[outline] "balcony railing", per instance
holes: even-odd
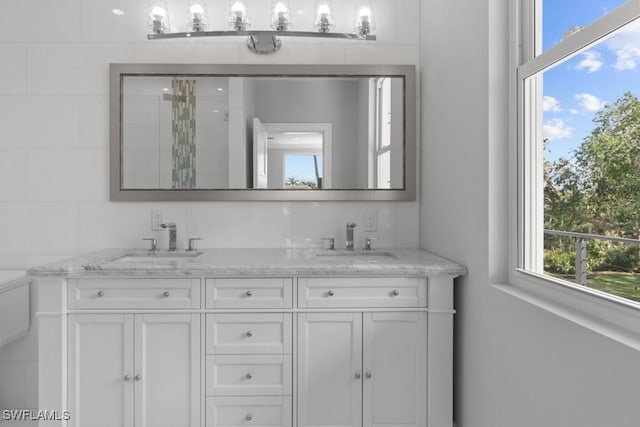
[[[598,240],[630,244],[640,245],[640,240],[591,234],[552,230],[544,230],[544,234],[559,236],[573,237],[577,239],[576,246],[575,266],[576,276],[576,283],[587,286],[587,240]]]

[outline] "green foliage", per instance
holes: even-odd
[[[546,229],[569,231],[637,239],[640,226],[640,100],[631,93],[626,93],[612,105],[608,105],[594,117],[595,128],[576,151],[572,159],[562,159],[552,162],[545,161],[544,194]],[[640,270],[640,262],[637,248],[606,242],[588,240],[588,265],[591,270]],[[545,236],[545,269],[551,272],[566,273],[576,268],[569,265],[567,258],[575,259],[575,249],[564,237]]]

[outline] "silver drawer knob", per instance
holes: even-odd
[[[141,377],[142,378],[140,374],[138,374],[134,377],[135,381],[141,381]]]
[[[253,417],[251,413],[248,413],[245,418],[247,421],[251,421]]]
[[[97,296],[99,297],[103,297],[104,295],[104,291],[98,291]]]
[[[396,289],[392,292],[392,296],[397,296],[399,295],[399,291],[400,290]]]
[[[164,297],[166,298],[170,297],[170,293],[169,291],[165,291],[163,294]]]
[[[335,294],[334,290],[329,290],[327,293],[328,296],[331,297],[335,295]]]
[[[245,379],[251,380],[253,378],[251,373],[247,373],[245,377],[247,378]]]
[[[360,372],[356,372],[355,375],[355,379],[359,380],[360,378],[361,380],[361,374]]]
[[[253,336],[253,332],[251,331],[247,331],[246,334],[247,337],[251,337]]]
[[[253,294],[254,293],[250,290],[248,290],[247,292],[246,290],[246,295],[247,297],[251,297]]]
[[[372,374],[371,372],[367,372],[365,375],[365,376],[367,379],[371,379],[372,378]]]
[[[127,375],[124,376],[124,381],[129,381],[131,380],[131,376],[127,374]]]

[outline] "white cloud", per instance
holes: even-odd
[[[574,68],[578,70],[587,70],[590,74],[598,71],[602,68],[603,64],[600,53],[595,51],[586,51],[581,54],[583,58]]]
[[[637,21],[625,27],[606,42],[606,46],[616,54],[616,62],[614,66],[615,70],[632,70],[640,67],[640,21]]]
[[[587,112],[595,112],[599,111],[605,107],[606,102],[593,95],[586,93],[575,94],[575,97],[578,101],[580,106]]]
[[[572,136],[575,129],[569,126],[561,119],[555,118],[543,124],[543,132],[544,138],[551,140],[564,139],[569,138]]]
[[[571,114],[576,115],[580,112],[576,109],[571,109],[569,110]]]
[[[543,99],[543,111],[546,112],[558,112],[562,111],[560,107],[559,101],[554,97],[550,96],[544,96]]]

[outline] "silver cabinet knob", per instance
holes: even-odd
[[[360,378],[361,380],[361,374],[360,372],[356,372],[355,375],[355,379],[359,380]]]
[[[246,334],[247,337],[251,337],[253,336],[253,332],[251,331],[247,331]]]
[[[251,297],[253,294],[254,293],[250,290],[247,290],[245,294],[247,297]]]
[[[141,381],[141,377],[142,378],[140,374],[136,374],[138,375],[135,375],[134,379],[136,380],[134,381]]]
[[[170,297],[170,293],[169,291],[165,291],[163,294],[164,297],[166,298]]]
[[[247,373],[245,377],[246,379],[251,380],[253,377],[251,373]]]
[[[251,413],[247,413],[246,417],[244,418],[248,421],[250,421],[254,418],[253,417]]]
[[[331,297],[335,295],[335,291],[333,290],[329,290],[327,293],[328,296]]]
[[[129,381],[131,380],[131,376],[128,374],[127,373],[124,377],[124,381]]]
[[[396,289],[392,292],[392,296],[397,296],[399,295],[399,291],[400,290]]]
[[[98,291],[97,294],[98,297],[103,297],[104,295],[104,291]]]
[[[365,376],[367,379],[371,379],[372,378],[372,374],[371,372],[367,372],[365,375]]]

